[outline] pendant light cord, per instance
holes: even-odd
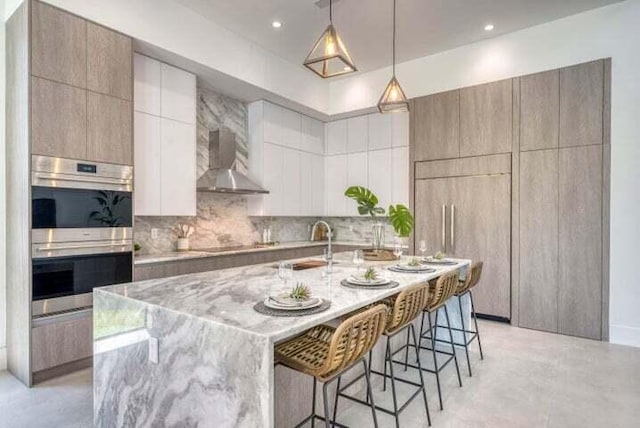
[[[393,61],[392,65],[393,77],[395,77],[395,73],[396,53],[396,0],[393,0],[393,53]]]
[[[332,0],[329,0],[330,16],[330,23],[332,23]]]

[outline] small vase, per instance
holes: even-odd
[[[182,252],[189,251],[190,247],[188,238],[179,238],[177,241],[177,251]]]
[[[384,249],[385,242],[384,237],[385,239],[384,232],[384,224],[380,222],[377,222],[372,225],[372,243],[374,250],[378,251]]]

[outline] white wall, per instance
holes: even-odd
[[[0,370],[4,370],[6,367],[6,261],[5,253],[6,249],[5,234],[5,137],[5,30],[4,19],[0,21]],[[0,14],[4,16],[5,6],[9,7],[4,0],[0,0]]]
[[[457,88],[561,67],[606,57],[612,57],[612,143],[610,275],[610,342],[640,346],[640,281],[636,265],[640,250],[640,101],[640,0],[631,0],[587,12],[478,43],[401,64],[397,68],[397,75],[409,98]],[[379,70],[330,83],[330,114],[340,114],[349,111],[369,108],[375,104],[390,75],[388,70]]]

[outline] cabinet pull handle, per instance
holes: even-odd
[[[441,251],[446,254],[446,205],[442,204],[442,224],[441,233],[442,237],[441,246]]]
[[[450,236],[450,250],[454,252],[455,246],[455,205],[451,204],[450,217],[450,229],[451,227]]]

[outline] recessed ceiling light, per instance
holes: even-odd
[[[492,24],[487,24],[484,26],[484,30],[487,31],[492,31],[494,29],[494,25]]]
[[[276,20],[272,22],[272,27],[276,29],[278,29],[282,27],[282,22]]]

